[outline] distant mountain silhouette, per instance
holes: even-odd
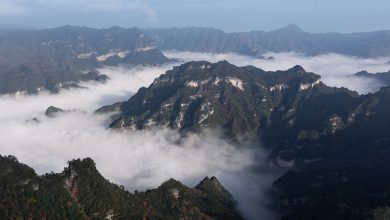
[[[324,33],[314,34],[306,32],[294,24],[291,24],[283,28],[268,32],[259,31],[228,33],[213,28],[191,27],[183,28],[149,29],[143,30],[147,35],[156,40],[160,49],[165,50],[172,50],[202,52],[219,53],[232,52],[247,55],[261,57],[266,52],[298,52],[307,55],[312,56],[329,53],[337,53],[345,55],[367,58],[373,58],[385,56],[390,56],[390,31],[381,31],[362,33],[343,34],[335,33]]]

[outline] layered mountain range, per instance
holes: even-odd
[[[283,28],[268,32],[262,31],[241,32],[233,33],[226,33],[218,29],[197,27],[156,29],[149,29],[143,30],[147,35],[156,40],[159,48],[163,50],[172,50],[202,52],[219,53],[231,52],[241,54],[253,56],[262,57],[265,52],[296,52],[311,56],[329,53],[337,53],[352,56],[368,58],[372,58],[386,56],[390,56],[390,31],[382,31],[363,33],[342,34],[336,33],[320,33],[316,34],[305,32],[296,25],[292,24]]]
[[[269,160],[269,167],[286,167],[291,170],[274,182],[274,194],[277,199],[275,206],[279,211],[287,213],[284,219],[365,219],[388,215],[390,185],[389,172],[390,166],[386,163],[390,150],[390,137],[388,132],[390,128],[390,87],[385,87],[375,94],[361,95],[343,88],[334,88],[321,83],[319,75],[305,71],[302,67],[297,66],[285,71],[267,72],[252,66],[238,67],[223,61],[218,63],[200,62],[190,62],[174,68],[158,78],[147,88],[142,88],[126,102],[119,103],[101,108],[97,112],[115,112],[110,127],[118,129],[145,129],[155,127],[165,127],[182,130],[184,132],[195,132],[203,128],[221,128],[227,138],[235,139],[240,136],[247,135],[259,139],[271,152]]]
[[[107,29],[96,29],[85,27],[66,26],[57,28],[38,30],[4,30],[0,32],[0,94],[21,92],[36,93],[43,90],[47,90],[56,92],[64,88],[77,87],[79,81],[93,80],[100,81],[106,80],[107,76],[101,75],[96,69],[107,65],[111,66],[124,65],[130,66],[139,65],[158,65],[170,61],[159,50],[170,50],[217,53],[235,53],[263,58],[266,52],[296,52],[311,56],[329,53],[336,53],[360,57],[373,58],[390,55],[390,37],[390,31],[381,31],[366,33],[342,34],[333,33],[313,34],[303,31],[295,25],[288,26],[271,32],[256,31],[237,33],[226,33],[217,29],[192,27],[186,28],[152,29],[140,30],[136,28],[127,29],[118,27],[114,27]]]
[[[57,28],[40,30],[25,30],[5,31],[0,33],[0,94],[21,92],[34,93],[44,90],[54,91],[55,92],[63,88],[74,87],[78,87],[77,82],[89,80],[104,81],[108,77],[100,74],[96,69],[105,65],[113,66],[122,65],[132,66],[137,65],[156,65],[170,61],[156,47],[154,41],[147,37],[139,30],[135,28],[126,29],[115,27],[108,29],[97,29],[82,27],[65,26]]]
[[[123,188],[108,181],[97,171],[94,161],[89,158],[70,161],[63,172],[46,174],[42,176],[38,176],[33,169],[21,163],[13,156],[0,156],[0,219],[7,219],[206,219],[242,219],[236,208],[236,203],[230,193],[226,191],[215,177],[205,177],[195,188],[189,188],[176,180],[170,179],[157,188],[143,192],[130,193]]]

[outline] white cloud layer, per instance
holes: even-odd
[[[271,60],[265,59],[260,59],[252,57],[234,54],[221,54],[199,53],[187,52],[165,51],[164,53],[169,57],[179,59],[185,61],[191,61],[204,60],[212,62],[216,62],[222,60],[226,60],[238,66],[252,65],[267,71],[285,70],[297,65],[301,65],[308,71],[321,75],[323,82],[329,86],[344,87],[362,93],[376,92],[383,85],[379,82],[373,79],[360,78],[356,77],[351,77],[351,75],[363,70],[375,73],[380,72],[386,72],[390,70],[390,63],[386,63],[390,60],[390,58],[366,59],[345,56],[338,54],[328,54],[312,57],[308,57],[295,53],[269,53],[264,56],[268,57],[272,56],[276,59]]]
[[[11,154],[17,156],[20,160],[36,169],[39,174],[52,171],[58,172],[62,170],[68,160],[87,157],[93,158],[102,174],[114,182],[123,185],[130,190],[156,187],[168,178],[175,178],[191,186],[199,182],[203,177],[215,175],[239,201],[239,205],[249,219],[257,219],[256,216],[267,216],[266,219],[270,219],[272,215],[265,207],[265,191],[270,188],[275,175],[255,169],[254,167],[264,168],[266,153],[260,149],[251,147],[249,142],[241,150],[219,138],[218,131],[205,131],[200,134],[193,134],[184,139],[178,144],[179,133],[171,130],[158,130],[131,132],[120,132],[107,129],[108,116],[94,115],[93,111],[102,106],[126,100],[142,86],[148,86],[157,77],[173,67],[178,63],[157,67],[140,67],[128,70],[120,67],[103,69],[100,71],[111,78],[105,85],[91,82],[82,84],[90,89],[74,89],[63,91],[59,94],[42,93],[38,95],[24,96],[0,96],[0,154]],[[333,54],[307,58],[293,53],[272,54],[276,60],[263,60],[231,54],[206,54],[182,52],[178,53],[166,52],[171,57],[186,60],[207,60],[213,62],[227,60],[237,65],[252,65],[268,70],[287,69],[299,63],[309,71],[321,74],[324,82],[333,85],[354,88],[361,92],[373,91],[377,89],[378,83],[371,84],[360,79],[345,78],[346,76],[364,69],[373,72],[388,71],[389,65],[384,64],[387,59],[372,60],[352,58]],[[79,111],[63,113],[54,118],[44,117],[44,110],[51,105],[65,109],[78,109]],[[41,122],[27,121],[36,116]]]

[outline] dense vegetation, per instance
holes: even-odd
[[[20,163],[14,156],[0,156],[0,219],[242,219],[236,209],[236,205],[230,193],[225,190],[215,177],[204,179],[196,188],[188,188],[176,180],[170,179],[156,189],[143,192],[130,193],[121,186],[111,183],[103,177],[96,169],[94,161],[89,158],[70,161],[68,166],[61,174],[52,173],[39,176],[29,167]]]

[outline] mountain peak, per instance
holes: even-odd
[[[179,181],[172,178],[170,178],[170,179],[161,184],[159,188],[176,188],[174,187],[181,189],[181,188],[185,188],[185,186]]]
[[[77,172],[81,171],[82,170],[97,171],[95,162],[90,158],[86,158],[82,159],[75,159],[73,160],[68,162],[68,170],[73,170]]]
[[[54,117],[57,113],[65,111],[63,109],[52,106],[50,106],[50,108],[49,106],[45,112],[45,115],[49,117]]]
[[[222,185],[218,180],[217,178],[213,176],[214,177],[209,178],[207,175],[196,187],[196,188],[209,190],[213,189],[218,191],[222,191],[224,189]]]
[[[217,178],[213,176],[214,177],[208,178],[210,177],[206,177],[194,188],[196,188],[202,191],[218,196],[222,196],[223,200],[233,202],[233,197],[222,185],[218,180]]]
[[[278,31],[292,33],[300,33],[304,32],[300,27],[295,24],[292,23],[282,28],[275,30]]]
[[[299,65],[295,65],[295,66],[289,69],[288,70],[288,71],[300,73],[305,73],[306,71],[303,67]]]
[[[222,186],[220,182],[218,181],[217,177],[214,176],[210,178],[211,177],[206,176],[198,185],[198,187],[202,188],[203,187],[209,185],[210,185],[216,188],[220,188]]]
[[[367,72],[369,71],[364,70],[359,72],[358,72],[354,74],[354,76],[361,77],[369,77],[373,75],[374,74]]]
[[[297,25],[293,23],[291,23],[289,24],[283,28],[287,29],[291,29],[300,30],[302,29]]]
[[[280,29],[279,30],[298,32],[305,32],[297,25],[292,23]]]

